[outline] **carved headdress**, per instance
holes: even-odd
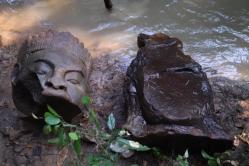
[[[85,50],[83,43],[82,43],[70,33],[68,32],[58,32],[54,30],[49,30],[47,31],[41,32],[29,35],[26,39],[22,45],[18,54],[17,61],[20,64],[25,63],[26,59],[34,53],[45,49],[52,49],[56,50],[57,49],[62,50],[68,52],[74,56],[78,57],[82,62],[85,65],[88,75],[91,67],[91,57],[86,48]]]

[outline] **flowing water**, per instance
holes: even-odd
[[[11,44],[22,34],[33,31],[50,28],[54,28],[60,30],[69,31],[76,35],[90,50],[95,57],[107,54],[111,55],[113,59],[119,62],[121,68],[125,70],[127,66],[137,53],[136,38],[137,34],[142,33],[146,33],[151,34],[157,32],[162,32],[180,38],[184,44],[184,52],[201,64],[209,76],[225,76],[234,79],[244,79],[249,80],[249,0],[238,0],[234,1],[230,0],[113,0],[114,8],[113,12],[108,12],[104,7],[103,0],[33,0],[0,0],[0,33],[4,44]]]

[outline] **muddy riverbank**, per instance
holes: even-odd
[[[15,56],[17,52],[17,46],[1,47],[0,52],[0,78],[1,82],[0,89],[0,151],[0,165],[68,165],[75,157],[71,149],[65,149],[60,150],[53,146],[46,144],[47,137],[43,135],[40,128],[25,122],[21,118],[23,115],[15,109],[11,97],[10,72],[12,67],[15,62]],[[229,151],[231,154],[225,157],[226,162],[232,161],[241,165],[247,165],[249,162],[248,158],[249,152],[249,145],[244,141],[238,137],[243,131],[249,131],[249,81],[235,81],[222,77],[209,78],[214,94],[215,112],[213,112],[216,119],[228,133],[236,138],[234,148]],[[113,112],[120,128],[125,121],[126,116],[122,89],[125,76],[125,66],[122,61],[109,54],[106,54],[93,60],[93,70],[90,81],[91,93],[94,108],[103,120],[112,112]],[[171,151],[168,155],[168,159],[163,161],[154,157],[152,154],[148,153],[137,154],[130,159],[121,159],[118,165],[129,165],[133,164],[144,165],[172,165],[176,155]],[[194,165],[205,165],[205,162],[200,155],[191,155],[190,162]],[[86,155],[94,151],[94,144],[84,143],[84,159],[83,163],[86,162]]]

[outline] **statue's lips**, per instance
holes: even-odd
[[[45,89],[42,91],[42,95],[46,97],[51,97],[60,98],[65,100],[69,102],[71,102],[70,98],[66,92],[62,90],[47,89]]]

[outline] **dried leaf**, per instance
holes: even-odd
[[[112,130],[115,128],[115,118],[112,112],[108,117],[108,121],[107,124],[109,129]]]

